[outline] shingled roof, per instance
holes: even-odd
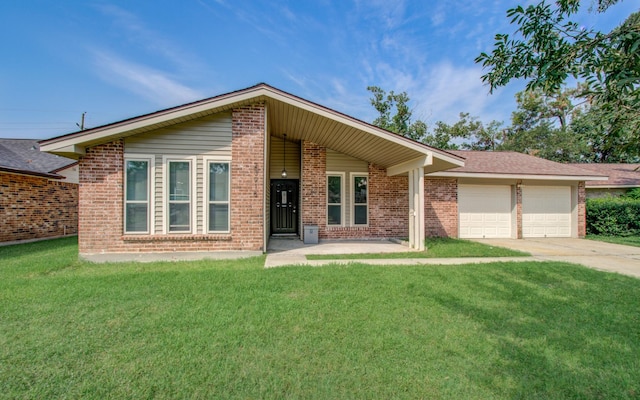
[[[491,177],[498,176],[539,177],[545,179],[552,179],[556,177],[573,178],[578,180],[595,179],[606,179],[606,174],[592,171],[572,165],[559,163],[529,155],[516,152],[482,151],[452,150],[450,152],[465,159],[465,165],[439,173],[433,174],[435,176],[474,176]]]
[[[76,163],[76,161],[68,158],[40,151],[38,140],[30,139],[0,139],[0,170],[31,175],[44,176],[55,178],[61,178],[63,177],[55,173],[64,168]]]
[[[608,181],[586,181],[586,187],[616,188],[615,187],[621,188],[640,187],[640,164],[628,164],[614,163],[610,164],[604,163],[594,163],[592,164],[572,164],[572,165],[602,174],[608,175],[609,179]]]

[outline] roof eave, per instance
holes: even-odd
[[[574,181],[593,181],[608,180],[608,177],[598,176],[584,176],[562,175],[550,175],[528,174],[515,174],[493,173],[479,173],[457,172],[450,172],[445,171],[441,172],[438,172],[427,174],[431,177],[445,177],[468,178],[497,179],[516,179],[539,180],[551,180]]]
[[[423,144],[398,135],[344,114],[277,89],[265,84],[260,84],[249,88],[225,94],[219,96],[137,117],[115,123],[46,140],[40,142],[40,150],[76,159],[83,155],[87,146],[100,143],[168,125],[174,121],[201,114],[214,114],[244,103],[271,99],[282,102],[336,121],[351,127],[408,148],[429,157],[434,157],[447,163],[451,168],[464,166],[464,158]]]
[[[36,171],[32,171],[0,166],[0,171],[19,175],[23,175],[41,177],[59,180],[67,178],[63,176],[55,173],[48,173]]]

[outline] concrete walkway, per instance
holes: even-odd
[[[640,248],[582,239],[564,238],[522,239],[476,239],[475,241],[492,246],[508,248],[529,253],[532,257],[479,257],[457,258],[364,259],[322,260],[306,260],[306,254],[353,254],[407,252],[412,251],[408,247],[389,241],[323,241],[314,245],[305,245],[298,239],[289,239],[271,238],[265,263],[265,268],[289,265],[299,265],[318,266],[334,264],[364,263],[374,265],[454,265],[475,263],[540,261],[559,261],[573,263],[604,271],[619,273],[640,278]]]
[[[534,259],[545,261],[562,261],[580,264],[592,268],[609,272],[615,272],[640,278],[640,247],[620,245],[591,240],[571,238],[531,238],[527,239],[479,239],[473,240],[480,243],[513,249],[530,253]]]
[[[265,268],[276,267],[288,265],[297,265],[320,266],[334,264],[362,263],[376,265],[454,265],[476,263],[523,261],[533,261],[533,257],[480,257],[458,258],[411,258],[389,259],[365,259],[321,260],[307,260],[306,255],[311,254],[327,255],[334,254],[357,254],[409,252],[413,250],[404,245],[387,240],[375,241],[322,241],[318,244],[306,245],[296,238],[287,239],[271,238],[265,263]]]

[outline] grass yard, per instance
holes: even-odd
[[[307,255],[307,259],[312,260],[364,259],[387,259],[410,258],[441,258],[464,257],[511,257],[530,256],[530,254],[496,246],[491,246],[468,240],[449,238],[428,238],[425,240],[427,249],[421,252],[413,251],[394,253],[351,254]]]
[[[619,237],[609,236],[591,235],[587,235],[587,239],[600,241],[617,244],[633,246],[640,247],[640,236]]]
[[[0,398],[149,398],[302,399],[306,398],[553,399],[562,398],[627,399],[640,398],[640,280],[561,263],[502,263],[455,266],[409,266],[375,267],[364,265],[262,269],[263,257],[241,261],[153,263],[93,264],[78,262],[73,238],[0,248]]]

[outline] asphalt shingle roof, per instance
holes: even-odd
[[[572,165],[560,163],[517,152],[505,152],[458,150],[448,151],[465,159],[465,166],[448,170],[447,172],[500,174],[511,175],[531,175],[554,176],[608,176],[603,173],[599,173]]]
[[[602,163],[595,163],[591,164],[571,164],[588,170],[609,176],[609,181],[587,181],[586,186],[601,186],[605,187],[624,186],[622,187],[635,186],[640,187],[640,164],[618,164],[614,163],[610,164]]]
[[[0,139],[0,167],[3,167],[26,172],[50,174],[76,162],[75,160],[70,159],[49,153],[41,152],[39,148],[38,140],[30,139]]]

